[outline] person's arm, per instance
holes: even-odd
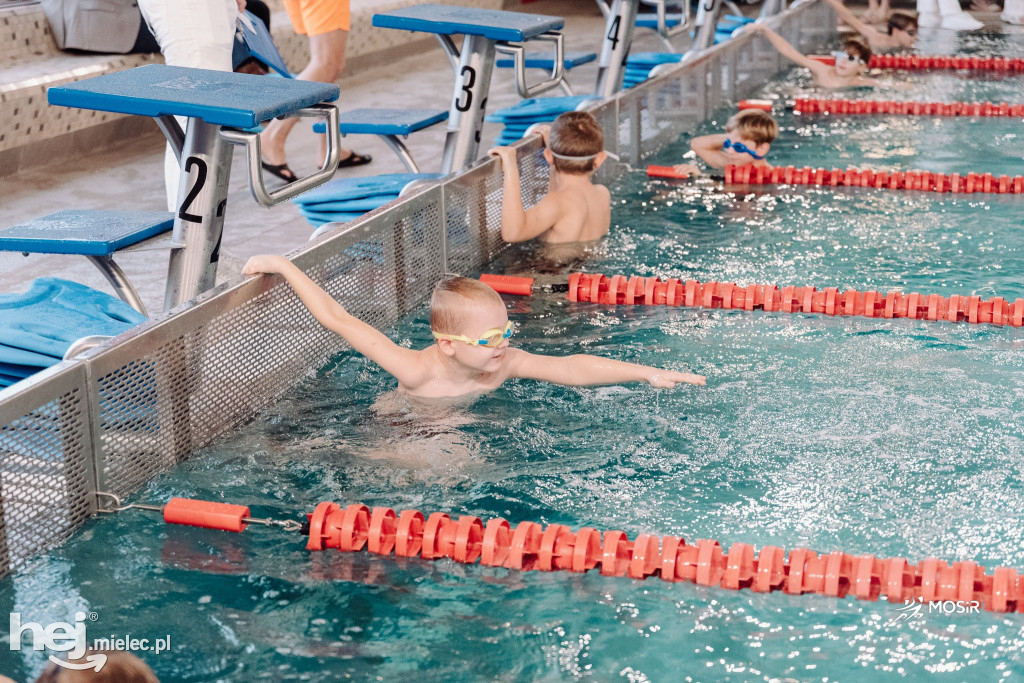
[[[876,41],[884,35],[874,28],[864,23],[857,18],[854,13],[837,0],[826,0],[836,11],[840,18],[844,21],[856,31],[870,41]]]
[[[750,30],[761,33],[766,37],[779,52],[780,54],[801,66],[809,69],[817,76],[821,76],[827,71],[829,67],[802,54],[787,41],[765,24],[755,22],[749,25]]]
[[[722,150],[724,142],[728,138],[728,134],[712,134],[714,135],[699,136],[692,139],[691,144],[691,149],[703,160],[712,167],[718,169],[724,169],[728,164],[728,159]]]
[[[507,242],[521,242],[536,238],[555,225],[562,210],[557,199],[549,194],[528,210],[523,209],[520,178],[515,149],[507,147],[496,147],[487,152],[501,159],[503,174],[503,191],[501,217],[501,236]]]
[[[323,326],[340,335],[358,352],[379,365],[406,386],[416,386],[422,381],[423,369],[418,360],[418,352],[398,346],[384,334],[348,313],[343,307],[290,261],[282,256],[266,255],[251,257],[242,271],[245,275],[279,274],[290,284],[305,306]]]
[[[650,367],[591,355],[581,354],[560,357],[531,354],[520,349],[510,349],[515,354],[509,376],[544,381],[569,386],[616,384],[645,381],[656,387],[671,388],[680,383],[705,385],[705,377],[697,375]]]

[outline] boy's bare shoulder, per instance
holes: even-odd
[[[414,391],[428,383],[437,373],[435,372],[436,356],[434,345],[423,349],[410,349],[409,361],[403,371],[399,387],[407,391]]]

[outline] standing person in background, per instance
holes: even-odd
[[[246,6],[245,0],[138,0],[139,8],[157,40],[168,65],[232,72],[232,56],[237,16]],[[177,157],[168,144],[164,164],[168,211],[176,210],[180,170]],[[179,123],[184,127],[185,119],[178,117]]]
[[[284,0],[285,7],[296,32],[308,36],[311,56],[310,63],[296,78],[303,80],[333,83],[340,77],[345,65],[345,54],[350,22],[349,0]],[[265,170],[288,182],[294,181],[297,177],[287,164],[285,146],[288,135],[299,120],[298,118],[271,121],[260,137]],[[342,148],[339,168],[352,167],[370,163],[373,158]],[[326,136],[320,136],[320,159],[326,157]]]

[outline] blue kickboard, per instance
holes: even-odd
[[[302,210],[316,211],[321,213],[332,212],[366,212],[380,207],[398,197],[398,193],[393,194],[377,195],[370,197],[324,202],[302,205]]]
[[[258,17],[251,12],[246,10],[239,15],[237,22],[238,31],[249,53],[277,72],[284,77],[291,78],[292,75],[275,45],[271,35],[266,26]]]
[[[447,120],[449,111],[418,109],[389,109],[361,108],[340,114],[339,129],[341,134],[407,135]],[[326,124],[321,121],[313,125],[314,132],[323,134],[326,130]]]
[[[597,60],[597,54],[590,52],[565,52],[563,56],[563,65],[565,70],[570,70],[576,67]],[[554,54],[545,54],[527,53],[525,59],[525,68],[531,68],[552,70],[554,63]],[[514,61],[513,57],[501,57],[495,63],[498,68],[514,68]]]
[[[498,41],[521,42],[549,31],[556,31],[563,28],[564,20],[558,17],[494,10],[432,4],[420,4],[373,16],[372,25],[376,27],[449,35],[476,35]]]
[[[92,255],[109,255],[122,248],[167,231],[173,227],[173,213],[163,212],[85,210],[63,210],[0,231],[0,251],[40,253]]]
[[[362,216],[368,212],[323,212],[325,213],[311,211],[307,212],[303,211],[302,214],[309,222],[317,226],[330,222],[348,222]]]
[[[658,28],[657,14],[647,13],[637,14],[635,25],[645,28],[656,29]],[[683,19],[681,14],[666,14],[666,27],[671,28],[680,25]]]
[[[0,362],[25,365],[24,360],[8,360],[2,352],[5,347],[53,358],[55,364],[74,341],[88,335],[117,335],[147,319],[125,303],[112,296],[77,283],[55,278],[41,278],[34,281],[26,293],[0,295]],[[20,353],[11,355],[23,359],[24,355]]]
[[[532,118],[538,121],[551,119],[537,118],[549,116],[553,117],[568,111],[574,111],[582,102],[595,98],[585,95],[525,99],[514,105],[497,111],[487,116],[486,120],[490,122],[503,122],[514,119],[527,119]]]
[[[441,174],[427,173],[406,173],[402,174],[388,174],[373,176],[335,179],[293,199],[294,203],[305,206],[327,202],[356,199],[384,195],[397,195],[409,182],[419,179],[437,179]]]
[[[49,88],[47,92],[48,103],[56,105],[147,116],[175,115],[202,119],[211,124],[244,129],[318,103],[337,100],[340,88],[333,84],[173,66],[161,64],[151,64]]]
[[[629,55],[627,62],[627,67],[635,67],[648,66],[652,68],[661,64],[670,63],[677,63],[681,61],[683,55],[671,53],[651,52],[642,52]]]

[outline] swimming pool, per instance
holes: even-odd
[[[135,499],[163,501],[174,495],[251,504],[255,515],[297,518],[323,499],[501,517],[699,538],[910,557],[972,558],[987,566],[1024,566],[1019,526],[1024,339],[1018,329],[798,315],[570,304],[557,294],[510,300],[510,317],[522,326],[516,343],[539,353],[597,353],[708,374],[708,387],[661,391],[640,387],[569,389],[515,381],[486,397],[429,408],[389,394],[395,382],[361,359],[346,353],[240,431],[148,485]],[[89,636],[171,637],[173,655],[146,657],[163,680],[331,680],[345,677],[390,680],[423,672],[444,680],[702,680],[891,678],[946,673],[953,679],[1007,679],[1021,676],[1022,622],[1012,615],[932,615],[889,626],[897,606],[809,596],[766,595],[585,575],[527,573],[327,552],[310,556],[297,536],[253,527],[242,536],[166,526],[155,517],[136,511],[94,521],[31,573],[0,584],[0,598],[14,610],[65,620],[69,601],[98,614]],[[635,172],[617,182],[613,236],[587,257],[587,271],[755,282],[1024,297],[1016,224],[1021,198],[779,187],[733,195],[710,181],[688,184],[649,180]],[[786,116],[771,158],[777,164],[828,164],[845,149],[851,163],[927,168],[945,131],[900,121],[870,161],[853,152],[854,141],[876,139],[880,119],[856,116],[832,128],[832,119]],[[532,248],[505,256],[489,270],[564,272],[559,256]],[[404,344],[423,345],[429,337],[424,309],[391,330]],[[1004,152],[983,147],[963,160],[973,170],[989,170]],[[686,147],[685,140],[652,161],[671,161]],[[801,80],[779,79],[781,92],[799,92]],[[26,667],[3,650],[3,668]],[[981,121],[995,131],[1009,122]]]

